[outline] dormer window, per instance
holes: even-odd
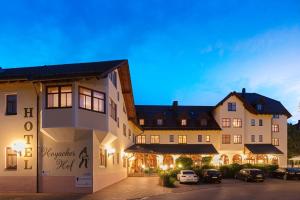
[[[187,119],[182,119],[181,122],[181,126],[186,126],[187,124]]]
[[[207,119],[201,119],[200,123],[202,127],[203,126],[207,126]]]
[[[163,119],[157,119],[157,125],[161,126],[162,124],[163,126]]]
[[[144,119],[139,119],[139,123],[142,127],[145,123]]]
[[[260,111],[263,109],[263,105],[261,104],[257,104],[256,107],[257,110]]]
[[[236,111],[236,103],[234,102],[229,102],[228,105],[228,111]]]

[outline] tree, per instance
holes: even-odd
[[[175,162],[177,167],[183,169],[191,169],[193,164],[193,160],[191,158],[183,156],[179,156],[181,157],[177,158]]]
[[[300,131],[295,125],[289,124],[288,125],[288,157],[290,158],[295,156],[299,156],[300,154]]]

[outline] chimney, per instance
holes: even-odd
[[[178,101],[173,101],[173,105],[172,103],[173,108],[176,108],[178,105]]]
[[[246,93],[246,89],[244,88],[242,88],[242,94],[244,95]]]

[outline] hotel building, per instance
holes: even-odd
[[[181,106],[175,101],[169,106],[134,105],[134,101],[129,68],[127,60],[117,60],[100,62],[17,68],[0,69],[0,192],[12,191],[17,192],[63,192],[92,193],[129,176],[143,175],[145,170],[161,168],[172,168],[175,164],[175,159],[181,155],[192,157],[195,165],[202,165],[202,158],[210,156],[214,165],[222,165],[234,163],[254,163],[277,164],[285,167],[287,163],[287,120],[291,115],[279,101],[254,93],[247,93],[244,88],[241,93],[232,92],[215,106]]]

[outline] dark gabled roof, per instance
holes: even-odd
[[[129,119],[136,123],[136,113],[134,103],[133,93],[128,62],[127,60],[113,60],[111,61],[92,62],[86,63],[64,64],[54,65],[50,65],[31,67],[7,68],[0,68],[0,82],[29,81],[50,81],[76,79],[91,77],[101,78],[105,77],[114,70],[118,69],[123,94],[128,115]]]
[[[50,65],[31,67],[24,67],[12,68],[0,69],[0,81],[27,80],[31,81],[40,80],[44,80],[64,78],[73,78],[91,76],[97,76],[101,77],[105,76],[112,71],[122,65],[127,63],[128,64],[127,60],[116,60],[112,61],[106,61],[98,62],[82,63],[68,64]]]
[[[212,144],[135,144],[126,149],[125,152],[134,153],[144,153],[163,154],[218,154],[217,150],[215,148]]]
[[[271,144],[245,144],[245,146],[251,153],[256,154],[283,154],[283,152],[281,151],[273,145]]]
[[[242,101],[246,109],[250,112],[254,114],[272,114],[270,115],[279,114],[286,115],[288,118],[292,116],[284,106],[278,101],[262,95],[255,93],[243,93],[231,92],[230,94],[226,96],[223,100],[219,102],[216,106],[217,107],[222,104],[229,98],[234,95],[235,96],[240,100]],[[262,110],[257,110],[256,107],[257,104],[262,104]]]
[[[137,117],[140,119],[144,119],[145,123],[143,127],[144,130],[221,130],[218,124],[215,120],[211,113],[214,107],[210,106],[173,106],[163,106],[137,105],[136,107]],[[187,125],[183,127],[180,123],[182,119],[187,119]],[[163,119],[163,125],[157,125],[157,119]],[[207,121],[207,125],[201,125],[201,119],[205,119]]]

